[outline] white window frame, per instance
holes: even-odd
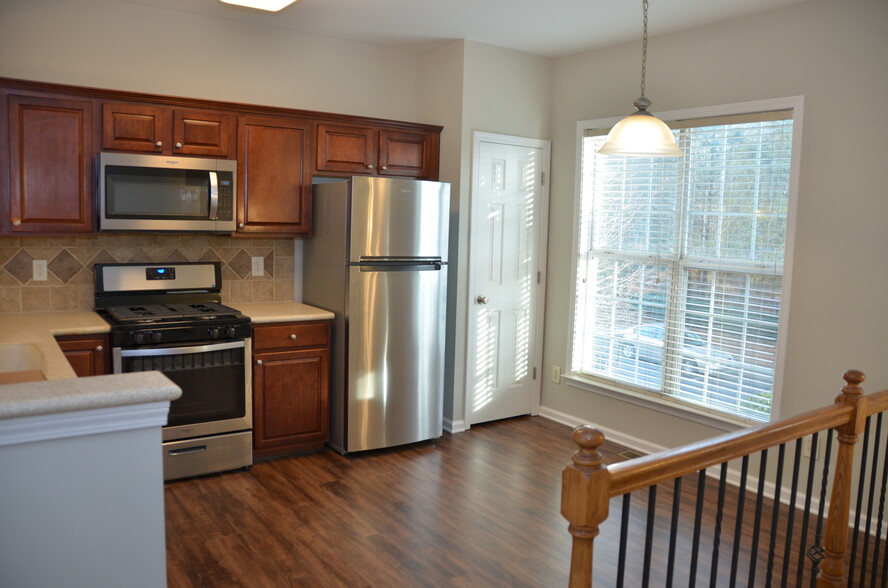
[[[780,110],[792,110],[793,134],[787,216],[786,243],[783,265],[781,303],[775,361],[775,370],[770,419],[775,420],[781,417],[781,407],[788,325],[789,321],[795,238],[798,203],[799,174],[801,154],[804,96],[793,96],[781,98],[656,113],[666,123],[698,118],[738,115]],[[728,431],[762,423],[744,419],[725,413],[672,400],[585,375],[570,371],[562,377],[566,384],[594,393],[723,430]],[[573,366],[573,336],[576,307],[575,283],[579,260],[578,249],[582,178],[582,144],[586,129],[609,128],[624,117],[603,118],[577,122],[575,187],[571,285],[569,308],[568,353],[568,366]]]

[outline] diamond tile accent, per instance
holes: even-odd
[[[22,249],[5,264],[4,268],[22,284],[28,283],[31,279],[33,271],[33,265],[32,263],[34,259],[26,250]]]
[[[60,253],[53,258],[48,264],[48,269],[64,283],[68,283],[71,279],[83,266],[67,249],[63,249]]]
[[[163,260],[164,263],[168,263],[187,262],[189,261],[185,254],[178,250],[179,249],[175,249],[167,255]]]
[[[252,261],[250,256],[245,250],[241,250],[228,262],[228,266],[243,279],[249,277],[252,271]]]
[[[103,249],[98,253],[87,263],[87,267],[92,271],[96,264],[105,263],[116,263],[117,260],[111,253],[104,249]]]

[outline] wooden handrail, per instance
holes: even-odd
[[[834,404],[782,420],[608,466],[603,465],[598,449],[604,442],[604,434],[587,426],[576,427],[572,438],[579,448],[564,471],[562,481],[562,514],[570,522],[569,529],[573,537],[570,588],[591,587],[593,542],[599,531],[599,525],[607,518],[610,498],[640,490],[806,437],[830,429],[836,430],[839,443],[823,546],[825,554],[817,580],[818,588],[846,586],[844,558],[847,543],[854,448],[870,415],[888,411],[888,390],[864,396],[860,384],[866,379],[862,372],[850,370],[843,375],[846,383]]]
[[[611,475],[610,497],[618,496],[680,477],[775,446],[793,441],[808,435],[847,423],[853,410],[851,406],[834,404],[779,421],[749,429],[728,433],[714,438],[608,466]]]

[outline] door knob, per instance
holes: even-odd
[[[488,297],[480,295],[476,297],[476,303],[479,304],[487,304],[489,300]]]

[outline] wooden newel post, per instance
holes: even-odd
[[[569,587],[574,588],[585,588],[592,586],[592,572],[593,542],[599,531],[599,524],[607,518],[609,501],[610,475],[597,449],[606,441],[603,433],[587,426],[581,426],[574,429],[572,439],[580,448],[572,455],[572,462],[563,470],[561,512],[569,522],[569,531],[573,538]]]
[[[847,572],[844,562],[848,539],[848,526],[850,510],[852,475],[855,447],[860,434],[865,430],[866,408],[866,399],[860,386],[866,376],[858,370],[848,370],[843,376],[846,382],[835,402],[851,404],[855,408],[848,423],[837,428],[838,451],[824,539],[825,558],[821,563],[817,581],[818,588],[843,587],[847,586]]]

